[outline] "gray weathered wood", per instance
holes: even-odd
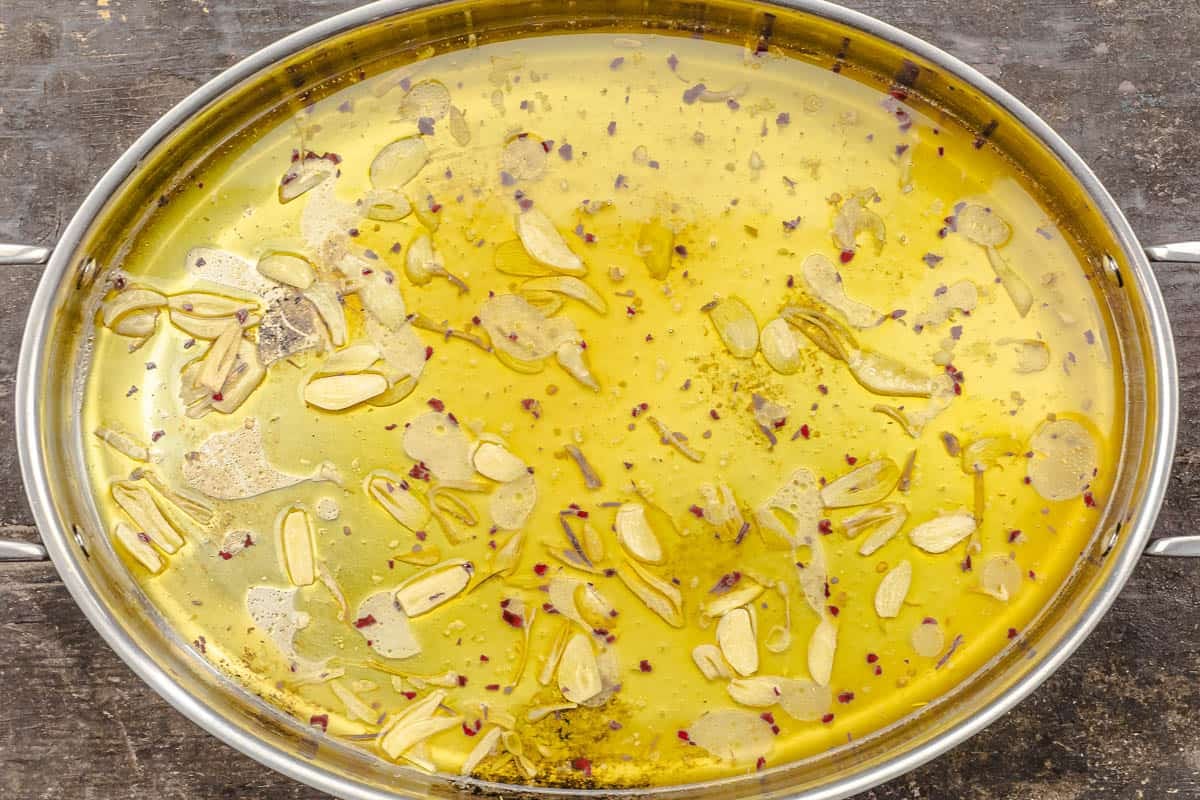
[[[98,0],[0,0],[0,240],[50,244],[92,183],[142,129],[202,81],[242,56],[298,27],[354,5],[350,0]],[[1146,241],[1199,237],[1200,129],[1200,6],[1193,0],[1052,0],[1035,4],[1019,0],[854,0],[853,5],[922,36],[976,65],[1042,114],[1093,165]],[[1200,700],[1200,563],[1147,559],[1087,645],[1029,700],[958,750],[862,798],[911,798],[1082,800],[1200,796],[1200,739],[1195,722]],[[313,798],[318,794],[270,772],[199,731],[136,680],[92,631],[48,565],[0,566],[0,798]],[[1200,516],[1200,293],[1195,265],[1169,265],[1158,270],[1175,326],[1182,375],[1183,423],[1176,467],[1159,534],[1195,533]],[[21,324],[38,275],[34,268],[0,273],[0,534],[31,537],[33,523],[19,486],[11,422],[13,377]]]

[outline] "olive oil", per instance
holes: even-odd
[[[314,730],[413,767],[518,783],[606,787],[680,783],[769,768],[863,738],[942,696],[1019,638],[1084,550],[1109,488],[1120,431],[1119,363],[1083,257],[1014,166],[970,133],[913,98],[792,58],[688,38],[578,34],[494,44],[429,58],[352,84],[214,158],[155,217],[110,276],[84,407],[96,496],[118,548],[154,604],[203,657]]]

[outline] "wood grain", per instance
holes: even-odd
[[[288,32],[354,5],[350,0],[78,0],[0,0],[0,240],[50,244],[94,181],[134,138],[175,102],[222,68]],[[1046,118],[1091,163],[1145,241],[1199,238],[1200,88],[1200,5],[1193,0],[1055,0],[1035,4],[1019,0],[855,0],[849,4],[921,36],[978,66]],[[1146,559],[1090,640],[1031,699],[952,753],[861,798],[952,798],[956,800],[1095,800],[1200,796],[1200,737],[1195,723],[1200,697],[1200,562]],[[96,636],[48,565],[6,565],[0,576],[0,798],[316,798],[319,794],[270,772],[198,730],[142,685]],[[1200,281],[1194,264],[1159,267],[1179,350],[1183,410],[1180,443],[1158,535],[1194,533],[1200,518]],[[39,274],[35,268],[0,272],[0,535],[28,538],[36,534],[17,476],[11,397],[21,325]]]

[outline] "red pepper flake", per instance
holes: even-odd
[[[847,454],[845,457],[845,460],[848,465],[852,466],[856,464],[858,459],[851,455]]]
[[[610,121],[608,124],[606,129],[609,136],[615,135],[617,125],[616,121]]]
[[[501,685],[497,684],[487,684],[484,688],[488,691],[499,691]]]
[[[519,615],[506,609],[504,609],[502,613],[502,617],[504,621],[514,628],[523,628],[523,618]]]
[[[542,605],[542,609],[549,614],[559,614],[558,610],[549,602],[544,602]]]
[[[818,384],[817,388],[820,394],[827,395],[829,391],[827,386],[823,384]]]
[[[765,757],[759,756],[756,762],[756,771],[761,771],[764,767],[766,763]]]
[[[417,695],[416,691],[405,691],[401,693],[406,699],[411,700],[415,699]]]
[[[369,614],[357,619],[354,624],[356,628],[361,629],[377,623],[377,620],[373,615]]]
[[[719,420],[720,416],[716,409],[710,409],[709,414],[712,420]]]
[[[827,535],[833,533],[832,523],[830,519],[821,519],[818,523],[818,531],[822,534]]]
[[[866,655],[866,662],[870,664],[876,663],[879,659],[878,655],[872,652]]]
[[[1016,541],[1020,538],[1021,534],[1021,530],[1011,530],[1008,535],[1008,542],[1012,543]]]
[[[937,624],[935,618],[927,616],[922,619],[922,624]]]
[[[329,719],[327,714],[311,715],[309,723],[311,727],[320,727],[323,732],[327,731]]]
[[[152,433],[151,440],[153,442],[157,442],[166,435],[164,430],[157,430]]]
[[[1029,476],[1025,476],[1023,479],[1023,483],[1027,485],[1029,485],[1033,482]]]
[[[652,671],[652,666],[648,660],[642,659],[639,663],[639,668],[642,673],[647,673]]]
[[[829,724],[834,720],[834,713],[827,713],[821,717],[822,723]]]
[[[690,742],[690,736],[686,730],[677,730],[677,737],[678,739],[686,742]]]
[[[632,408],[631,415],[632,417],[637,418],[642,413],[648,410],[649,407],[647,403],[643,402]]]
[[[954,383],[954,392],[956,396],[962,396],[962,385],[959,383]]]
[[[829,605],[828,609],[832,616],[837,617],[840,613],[839,607],[834,605]]]
[[[544,576],[548,569],[548,565],[544,563],[538,563],[534,565],[533,569],[536,575],[540,576]]]
[[[960,564],[960,567],[963,572],[970,572],[972,569],[972,562],[971,557],[968,553]]]
[[[426,346],[425,351],[425,359],[426,361],[430,360],[434,352],[433,346]]]
[[[883,675],[882,667],[878,665],[876,665],[874,669],[874,675],[879,676]]]
[[[234,555],[228,551],[222,550],[217,554],[224,560],[230,560]],[[149,542],[149,537],[146,537],[146,541]],[[140,539],[144,534],[139,534]]]
[[[490,658],[485,654],[481,654],[479,658],[480,661],[485,663],[490,661]]]
[[[591,763],[589,759],[581,757],[578,757],[572,760],[571,765],[573,769],[583,772],[586,777],[591,777]]]
[[[770,712],[764,712],[760,714],[760,719],[761,719],[771,725],[775,725],[776,723],[772,713]]]
[[[461,687],[466,685],[468,681],[468,677],[466,675],[458,674],[457,677],[457,684]]]
[[[409,477],[419,480],[429,481],[431,478],[431,473],[424,462],[418,462],[408,472]]]
[[[693,504],[688,509],[695,517],[700,518],[704,518],[704,512],[702,508],[697,505]]]
[[[1012,639],[1018,637],[1018,632],[1016,628],[1010,627],[1007,632],[1007,638],[1011,640]]]
[[[474,737],[477,731],[466,722],[462,722],[462,730],[464,734],[470,737]]]
[[[394,430],[399,426],[395,423],[391,423],[385,426],[385,430],[390,431]]]
[[[840,692],[837,698],[839,703],[847,704],[854,700],[855,696],[853,692],[846,691],[847,692]]]
[[[626,306],[626,315],[628,318],[632,318],[636,315],[637,311],[633,306]]]
[[[850,263],[853,259],[855,255],[855,250],[842,250],[839,257],[841,263],[846,264]]]
[[[219,392],[215,392],[217,393],[212,394],[212,400],[215,402],[219,402],[223,401],[223,393]]]
[[[1083,494],[1083,499],[1086,507],[1091,508],[1096,507],[1096,502],[1092,493],[1089,491]]]
[[[437,398],[431,398],[427,401],[427,405],[437,412],[443,412],[445,408],[444,402]]]
[[[420,531],[416,531],[415,534],[416,538],[420,541],[425,541],[427,537],[427,533],[422,530]]]

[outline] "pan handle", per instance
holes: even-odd
[[[52,251],[48,248],[37,246],[0,243],[0,266],[40,266],[46,264]],[[43,546],[39,543],[0,539],[0,562],[24,562],[43,561],[49,558]]]
[[[1200,263],[1200,241],[1191,241],[1148,246],[1143,249],[1152,262],[1173,262]],[[1145,553],[1152,556],[1200,557],[1200,535],[1183,535],[1185,536],[1167,537],[1154,540],[1147,546]]]

